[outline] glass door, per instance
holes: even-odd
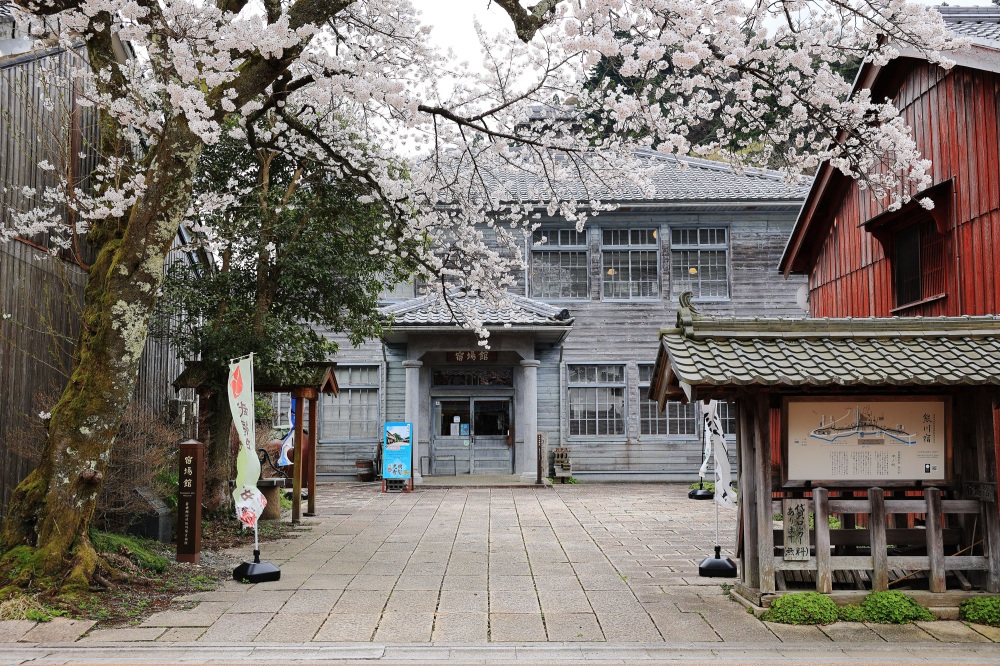
[[[434,475],[465,474],[512,474],[513,426],[510,398],[484,398],[462,397],[458,398],[434,398],[434,435],[431,458],[430,473]]]

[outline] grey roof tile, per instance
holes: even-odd
[[[1000,385],[1000,316],[937,318],[783,319],[710,317],[684,310],[678,313],[678,328],[662,331],[659,368],[671,367],[675,382],[682,381],[696,387],[761,385],[822,386],[879,385],[917,386],[936,385]],[[679,398],[677,387],[668,387],[669,394]],[[662,371],[653,383],[665,380]]]
[[[974,42],[996,46],[1000,46],[1000,7],[960,7],[945,6],[936,8],[942,15],[948,27],[957,35],[972,38]]]
[[[563,176],[554,186],[558,194],[565,199],[589,200],[594,199],[610,202],[635,201],[743,201],[754,200],[791,201],[804,199],[809,190],[810,182],[788,183],[779,172],[763,169],[748,169],[738,173],[727,163],[698,158],[663,155],[650,150],[638,149],[633,153],[637,159],[654,170],[651,180],[654,191],[651,195],[631,186],[618,187],[602,186],[587,188],[582,180]],[[483,168],[483,175],[489,183],[505,192],[507,197],[517,200],[531,200],[534,192],[545,189],[544,182],[537,170],[517,169],[509,167],[491,169]]]
[[[457,308],[466,309],[485,325],[490,326],[522,325],[539,326],[570,326],[573,322],[567,311],[532,299],[507,293],[508,304],[501,306],[475,295],[458,291],[449,294],[448,299]],[[430,294],[380,308],[382,314],[392,319],[395,327],[410,326],[444,326],[457,324],[452,310],[439,294]]]

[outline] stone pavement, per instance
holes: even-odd
[[[229,582],[217,591],[188,595],[135,628],[93,630],[88,622],[0,623],[0,643],[8,643],[0,659],[59,657],[44,651],[55,644],[80,650],[131,643],[145,661],[185,659],[201,646],[207,651],[196,660],[253,661],[275,652],[268,644],[298,645],[284,655],[303,659],[513,661],[619,660],[619,650],[628,647],[630,660],[665,660],[673,649],[687,661],[706,661],[714,655],[766,655],[775,663],[797,663],[798,658],[832,664],[856,653],[886,663],[956,662],[1000,664],[1000,630],[942,621],[900,627],[841,623],[825,627],[795,627],[762,623],[727,597],[719,579],[699,579],[696,567],[714,546],[714,503],[687,500],[685,486],[657,484],[591,484],[514,488],[422,488],[407,494],[380,494],[374,483],[321,485],[317,498],[318,515],[297,538],[262,545],[262,557],[282,567],[281,581],[254,585]],[[722,550],[731,552],[735,527],[734,511],[722,511]],[[114,655],[113,661],[129,661],[127,652]]]

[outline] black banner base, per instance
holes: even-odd
[[[737,566],[730,558],[721,558],[721,546],[715,546],[715,555],[704,559],[699,566],[699,577],[712,577],[733,578],[737,577]]]
[[[254,550],[254,562],[243,562],[234,569],[233,574],[233,579],[239,582],[250,583],[272,582],[280,580],[280,569],[269,562],[260,562],[259,550]]]

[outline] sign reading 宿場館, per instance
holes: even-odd
[[[945,398],[935,397],[910,399],[881,398],[877,399],[787,399],[787,481],[850,481],[859,480],[938,481],[946,479],[948,429]]]
[[[412,479],[412,423],[385,423],[382,463],[382,475],[384,479]]]

